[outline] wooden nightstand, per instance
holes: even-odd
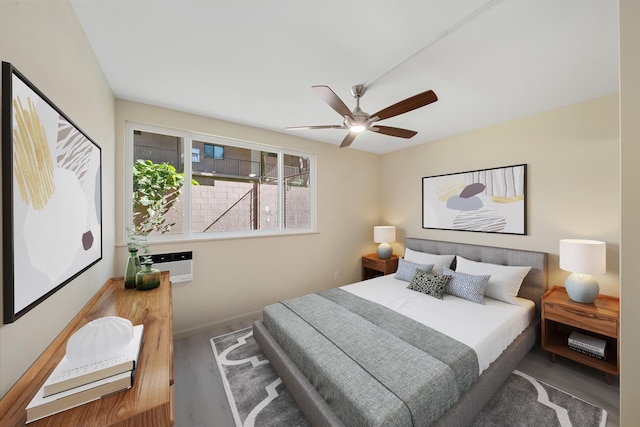
[[[366,280],[375,277],[395,273],[398,267],[398,262],[399,258],[398,255],[392,254],[390,259],[380,259],[376,253],[375,253],[362,256],[362,280]]]
[[[568,296],[564,287],[554,286],[542,297],[542,347],[551,353],[553,363],[557,355],[576,361],[604,372],[606,376],[606,382],[610,384],[610,375],[619,376],[619,298],[603,295],[599,295],[594,304],[583,304],[572,301]],[[605,359],[601,360],[572,350],[568,348],[568,337],[574,330],[606,341],[607,353]]]

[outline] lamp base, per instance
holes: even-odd
[[[565,288],[570,299],[576,302],[588,304],[593,304],[599,293],[599,285],[593,276],[588,274],[573,273],[565,280]]]
[[[393,251],[392,246],[388,243],[382,243],[377,247],[377,252],[378,258],[383,259],[389,259],[391,256]]]

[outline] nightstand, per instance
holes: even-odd
[[[393,253],[389,259],[380,259],[376,253],[375,253],[362,256],[362,280],[366,280],[375,277],[395,273],[398,267],[398,263],[399,257]]]
[[[551,353],[552,362],[555,362],[556,354],[599,370],[605,373],[606,383],[610,384],[610,375],[619,376],[619,298],[603,295],[599,295],[593,304],[584,304],[572,301],[568,296],[564,287],[555,286],[544,294],[542,301],[542,348]],[[607,353],[603,361],[568,348],[568,338],[573,330],[606,341]]]

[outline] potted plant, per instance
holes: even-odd
[[[135,162],[133,172],[133,224],[128,233],[128,248],[130,253],[125,274],[125,287],[129,288],[150,289],[159,285],[159,271],[152,268],[152,261],[147,243],[147,237],[151,232],[166,233],[176,224],[167,222],[166,214],[173,210],[181,214],[176,205],[184,184],[184,173],[178,172],[175,167],[167,163],[155,163],[150,160],[139,160]],[[141,264],[137,254],[142,248],[143,254]],[[192,185],[198,185],[198,181],[192,180]]]

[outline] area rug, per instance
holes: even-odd
[[[299,409],[253,338],[251,328],[216,337],[211,339],[212,348],[225,388],[230,407],[236,423],[236,427],[299,427],[311,426]],[[472,427],[516,426],[521,427],[553,427],[605,427],[607,415],[606,411],[535,379],[519,371],[514,371],[501,388],[478,416]]]

